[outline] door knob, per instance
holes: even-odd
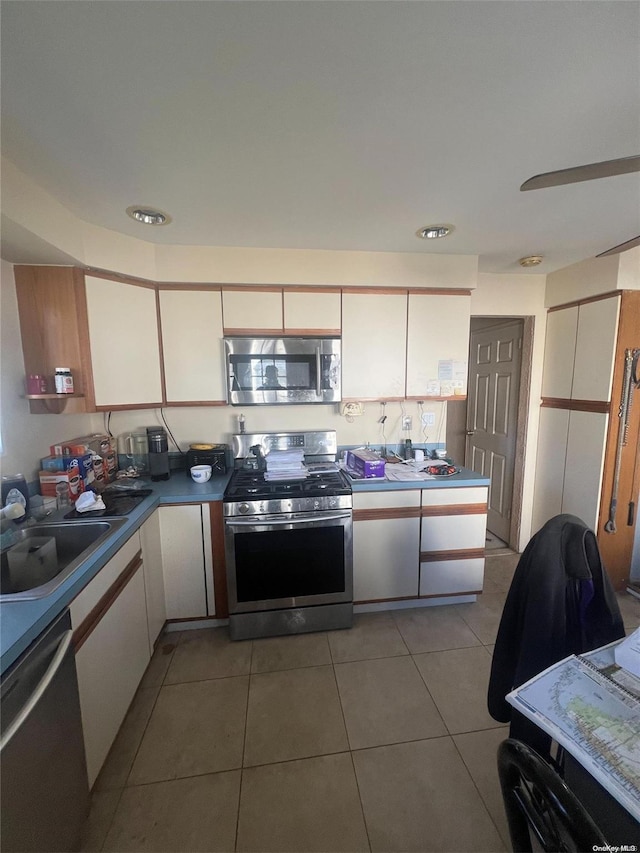
[[[468,436],[472,436],[475,434],[475,430],[467,430],[466,433]]]

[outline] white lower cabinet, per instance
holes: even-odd
[[[484,556],[486,533],[488,488],[484,487],[425,489],[422,493],[420,563],[420,597],[472,594],[482,592],[484,573]]]
[[[143,558],[149,643],[152,653],[156,641],[165,624],[166,618],[166,610],[159,513],[157,509],[144,523],[140,529],[140,535]]]
[[[143,564],[141,559],[139,534],[135,534],[72,603],[70,609],[76,647],[76,661],[89,785],[93,785],[119,729],[150,659]]]
[[[488,487],[467,487],[353,493],[354,603],[400,599],[461,595],[481,592],[483,585]]]
[[[420,517],[420,491],[390,491],[354,494],[353,552],[354,564],[354,602],[359,602],[417,597],[418,589]]]
[[[159,507],[160,534],[167,619],[192,619],[215,615],[210,519],[209,504],[176,504]]]

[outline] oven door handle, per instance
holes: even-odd
[[[226,525],[230,527],[254,527],[258,525],[263,526],[279,526],[300,524],[319,523],[344,519],[350,521],[352,517],[350,513],[343,513],[320,515],[309,513],[304,517],[290,518],[286,519],[278,518],[274,519],[263,516],[255,516],[248,518],[234,519],[226,518]]]

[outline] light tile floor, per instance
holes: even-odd
[[[359,615],[352,630],[231,643],[224,628],[165,634],[154,656],[94,789],[83,849],[87,851],[279,851],[501,851],[510,849],[495,767],[496,748],[509,731],[486,713],[486,691],[495,634],[518,555],[507,553],[487,557],[485,592],[476,603]],[[640,600],[621,594],[619,598],[628,633],[640,625]]]

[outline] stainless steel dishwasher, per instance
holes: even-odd
[[[65,611],[23,654],[3,677],[0,687],[1,738],[0,743],[0,779],[1,825],[0,844],[2,851],[71,851],[79,849],[82,826],[88,813],[89,797],[74,651],[71,643],[72,633],[69,612]]]

